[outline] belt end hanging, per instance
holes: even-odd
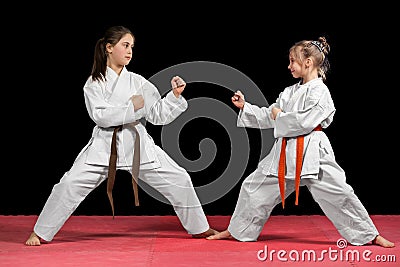
[[[140,205],[139,201],[138,192],[138,184],[134,176],[133,175],[132,179],[134,194],[135,206],[139,206]]]
[[[114,210],[113,199],[112,194],[111,192],[107,192],[108,196],[112,211],[112,217],[114,221],[114,216],[115,218],[114,213],[115,215]]]

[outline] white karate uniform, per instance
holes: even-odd
[[[66,221],[90,192],[107,179],[112,137],[114,126],[123,125],[122,130],[117,133],[117,169],[125,170],[131,172],[134,150],[135,133],[132,127],[136,127],[140,137],[140,164],[139,179],[153,187],[169,200],[185,230],[190,234],[196,234],[204,232],[210,228],[188,173],[163,151],[153,140],[142,123],[135,125],[140,119],[145,119],[155,125],[164,125],[171,122],[187,109],[187,103],[183,96],[175,97],[171,90],[163,99],[156,87],[143,77],[124,68],[119,76],[112,69],[107,67],[106,76],[106,82],[93,81],[90,76],[84,86],[84,94],[86,106],[90,117],[96,124],[92,133],[92,137],[76,158],[71,168],[53,188],[34,226],[35,233],[44,240],[51,241]],[[145,107],[135,111],[130,99],[131,95],[143,95]]]
[[[246,102],[243,109],[239,113],[237,123],[238,127],[248,127],[264,129],[274,128],[274,136],[276,140],[269,154],[259,162],[257,169],[247,177],[242,184],[237,203],[229,225],[228,230],[233,237],[241,241],[256,241],[260,234],[274,207],[281,202],[280,191],[278,181],[278,169],[282,138],[287,137],[286,154],[285,198],[295,190],[294,184],[296,165],[296,136],[305,135],[304,140],[303,167],[302,165],[300,186],[306,185],[310,191],[314,200],[318,203],[323,211],[344,238],[353,245],[363,245],[373,240],[378,234],[377,230],[364,207],[354,192],[351,186],[346,183],[345,173],[335,160],[334,153],[327,135],[322,131],[312,131],[319,125],[326,129],[331,123],[336,110],[328,88],[319,77],[305,84],[298,83],[284,89],[274,103],[268,107],[259,107]],[[272,106],[282,109],[275,121],[270,118]]]

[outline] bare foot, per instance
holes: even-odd
[[[372,244],[384,247],[385,248],[390,248],[395,247],[395,244],[394,243],[389,241],[382,237],[383,236],[378,235],[372,242]]]
[[[212,235],[206,238],[206,239],[211,240],[227,239],[232,237],[229,231],[228,230],[224,230],[226,231],[223,231],[219,233]]]
[[[40,246],[41,244],[39,236],[37,236],[35,232],[32,232],[28,239],[25,243],[26,245],[31,246]]]
[[[219,232],[211,228],[210,227],[207,231],[199,234],[193,234],[192,237],[195,238],[204,238],[208,237],[212,235],[218,234]]]

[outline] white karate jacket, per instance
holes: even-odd
[[[140,123],[135,126],[132,124],[143,118],[151,123],[155,125],[164,125],[170,123],[183,112],[187,109],[188,105],[183,96],[175,97],[172,91],[162,98],[157,88],[150,82],[140,75],[129,71],[124,67],[119,77],[111,68],[107,67],[105,82],[94,81],[90,76],[83,87],[86,107],[90,117],[96,124],[93,130],[91,139],[82,151],[89,149],[87,154],[86,163],[104,166],[108,166],[111,149],[111,144],[114,126],[123,125],[123,129],[118,132],[117,139],[118,158],[117,159],[117,167],[128,166],[132,165],[133,160],[135,133],[132,127],[136,127],[140,136],[140,169],[149,169],[161,167],[155,151],[155,144],[152,138],[148,133],[144,125]],[[131,95],[143,95],[145,106],[135,112],[133,105],[130,99]]]
[[[237,126],[265,129],[274,128],[274,137],[277,138],[270,152],[265,158],[260,161],[259,165],[262,169],[264,174],[269,175],[278,176],[279,159],[282,140],[282,137],[287,137],[286,156],[286,178],[291,179],[295,179],[296,161],[296,136],[305,135],[304,142],[304,151],[303,164],[301,174],[301,178],[318,178],[320,155],[320,150],[325,148],[325,153],[328,152],[334,154],[329,139],[323,131],[313,131],[313,129],[319,125],[326,129],[331,123],[336,110],[328,88],[323,82],[321,78],[317,78],[301,86],[300,82],[286,88],[279,95],[276,102],[267,107],[259,107],[246,102],[243,109],[238,114]],[[273,121],[270,116],[272,107],[274,106],[283,109]]]

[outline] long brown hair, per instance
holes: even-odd
[[[95,46],[94,55],[94,59],[91,74],[93,80],[105,80],[105,75],[107,67],[107,53],[106,46],[108,43],[113,46],[117,44],[124,35],[129,34],[135,39],[133,33],[127,28],[123,26],[112,26],[106,30],[103,37],[98,40]]]

